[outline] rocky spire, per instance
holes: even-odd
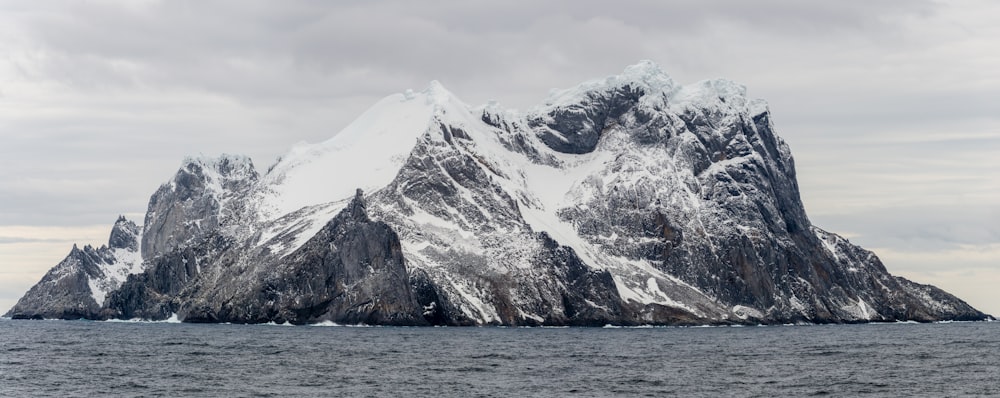
[[[108,246],[113,249],[121,249],[138,250],[140,229],[133,221],[127,219],[122,215],[116,221],[111,231],[109,239]]]

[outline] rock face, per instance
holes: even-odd
[[[170,182],[160,186],[150,199],[142,239],[142,255],[145,260],[149,260],[178,246],[183,246],[203,238],[224,225],[231,227],[239,227],[238,215],[243,213],[244,203],[238,199],[246,196],[247,192],[257,179],[258,175],[250,159],[245,157],[224,155],[218,159],[198,158],[188,158]]]
[[[765,102],[747,99],[744,87],[721,79],[679,86],[651,62],[643,62],[618,75],[559,92],[526,115],[490,106],[471,109],[435,82],[426,91],[389,96],[327,142],[296,147],[260,176],[247,158],[191,159],[151,197],[143,233],[111,233],[110,248],[75,250],[27,293],[10,314],[16,317],[162,319],[175,316],[186,322],[288,323],[299,324],[322,322],[403,325],[529,325],[829,323],[883,321],[980,320],[988,317],[947,292],[890,275],[875,255],[811,224],[801,203],[790,149],[776,134]],[[102,294],[92,294],[91,281],[120,259],[100,250],[143,254],[126,278],[108,279]]]

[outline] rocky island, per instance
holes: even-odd
[[[324,143],[298,145],[261,173],[247,157],[187,158],[175,175],[152,195],[142,226],[119,217],[106,246],[74,248],[5,315],[16,318],[181,320],[185,322],[378,324],[383,325],[696,325],[981,320],[989,317],[943,290],[891,275],[875,254],[810,223],[801,201],[791,151],[777,134],[766,102],[747,98],[745,87],[726,80],[709,80],[687,85],[677,84],[655,64],[643,61],[618,74],[554,93],[544,103],[524,113],[491,105],[471,108],[434,81],[426,90],[390,95]]]

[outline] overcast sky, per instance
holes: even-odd
[[[944,288],[983,310],[1000,316],[1000,22],[1000,1],[895,1],[807,2],[791,0],[741,1],[479,1],[45,1],[0,0],[0,314],[67,254],[73,243],[102,245],[119,213],[141,222],[150,193],[173,175],[185,155],[249,154],[261,170],[298,141],[325,141],[381,97],[437,80],[472,106],[495,99],[508,108],[527,109],[542,101],[550,90],[617,73],[644,58],[655,61],[680,84],[722,76],[746,85],[750,96],[768,100],[779,133],[793,148],[804,203],[813,223],[877,252],[892,273]]]

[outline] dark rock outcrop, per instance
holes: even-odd
[[[587,92],[579,102],[553,107],[543,114],[535,116],[528,120],[529,124],[536,132],[541,141],[554,150],[565,153],[580,154],[592,152],[596,147],[605,129],[633,107],[644,94],[642,89],[627,84],[608,90]]]
[[[116,290],[110,293],[99,317],[106,319],[135,319],[166,320],[177,312],[181,304],[179,295],[199,277],[201,270],[201,264],[211,263],[215,257],[230,249],[232,245],[231,241],[217,234],[202,237],[199,242],[176,248],[155,258],[144,273],[132,275]]]
[[[141,235],[141,229],[134,222],[127,220],[124,216],[120,216],[113,227],[109,238],[108,247],[112,249],[124,249],[132,251],[138,250],[139,242],[139,238]]]

